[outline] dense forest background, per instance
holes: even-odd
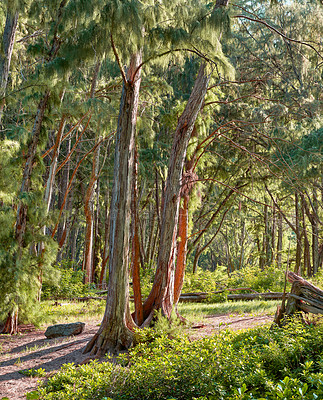
[[[140,267],[141,278],[154,276],[158,261],[160,234],[166,221],[163,212],[166,181],[170,173],[174,134],[198,79],[201,63],[207,64],[209,80],[205,96],[192,127],[183,169],[179,165],[181,176],[180,207],[177,234],[172,243],[177,249],[177,261],[186,264],[186,270],[195,273],[198,269],[230,273],[249,267],[264,269],[272,267],[285,271],[286,267],[304,276],[311,276],[323,271],[323,216],[322,39],[323,14],[321,2],[299,0],[284,2],[235,1],[224,10],[204,1],[149,1],[137,2],[64,0],[43,2],[28,0],[8,0],[0,4],[1,47],[0,58],[0,147],[0,321],[21,311],[19,318],[32,320],[36,300],[41,298],[42,286],[56,283],[64,270],[83,271],[84,282],[105,289],[108,276],[111,207],[116,175],[116,132],[121,113],[120,102],[132,72],[140,86],[134,118],[136,130],[133,170],[128,172],[131,179],[131,218],[127,218],[130,232],[130,271]]]

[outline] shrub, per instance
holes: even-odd
[[[72,262],[66,260],[61,263],[57,264],[55,268],[55,272],[59,278],[55,280],[53,279],[50,281],[48,280],[43,283],[42,294],[42,299],[60,299],[64,298],[69,299],[77,297],[85,296],[86,294],[90,293],[92,289],[96,289],[94,285],[85,284],[83,283],[84,275],[83,271],[79,270],[74,270]]]
[[[284,287],[285,277],[285,273],[280,269],[274,266],[269,266],[271,267],[266,267],[262,270],[257,267],[246,267],[240,270],[233,272],[227,282],[229,287],[249,287],[259,292],[274,291],[283,291]]]
[[[322,326],[314,327],[294,323],[287,328],[276,328],[272,330],[261,328],[236,333],[228,331],[198,341],[190,342],[188,338],[176,338],[171,340],[163,336],[155,337],[153,341],[138,344],[125,356],[121,356],[119,366],[108,362],[99,364],[95,362],[77,367],[72,364],[65,365],[59,373],[49,378],[48,384],[38,390],[38,399],[66,400],[71,398],[75,400],[84,399],[130,399],[153,400],[157,399],[198,400],[297,399],[323,399],[323,330]]]

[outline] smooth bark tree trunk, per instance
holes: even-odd
[[[282,258],[283,238],[283,217],[281,212],[279,212],[278,215],[278,228],[277,247],[276,260],[278,268],[281,268],[282,264]]]
[[[302,275],[301,267],[302,247],[302,232],[300,225],[300,216],[299,201],[299,197],[297,193],[295,193],[295,217],[296,237],[297,242],[296,247],[296,254],[295,269],[295,273],[299,275]]]
[[[104,237],[104,247],[102,256],[102,260],[101,271],[99,281],[99,286],[101,289],[105,289],[106,287],[107,282],[106,278],[107,266],[109,254],[109,235],[110,223],[109,202],[109,191],[107,188],[105,195],[105,219],[104,226],[105,230]],[[110,186],[108,182],[107,187]]]
[[[84,349],[84,353],[89,352],[93,355],[101,356],[108,352],[116,353],[131,346],[133,339],[132,329],[134,325],[130,314],[129,303],[129,282],[128,271],[131,207],[130,209],[133,169],[134,161],[135,132],[138,109],[140,82],[140,70],[133,76],[141,62],[141,53],[132,56],[129,69],[127,73],[127,80],[124,84],[122,93],[116,139],[113,188],[110,212],[110,241],[109,264],[109,277],[107,299],[105,313],[99,330]]]
[[[92,168],[89,183],[86,192],[84,202],[84,212],[86,221],[84,249],[82,270],[85,271],[84,282],[87,284],[93,282],[94,276],[93,270],[94,252],[93,254],[94,246],[94,231],[95,226],[94,215],[94,195],[98,178],[98,174],[100,150],[100,145],[98,145],[93,155]],[[101,61],[98,61],[95,66],[90,89],[89,98],[94,99],[96,85],[101,64]],[[102,138],[100,136],[95,140],[96,144],[100,143]]]
[[[135,157],[133,177],[132,202],[131,210],[132,212],[132,228],[133,232],[132,237],[132,249],[131,268],[133,280],[133,284],[134,304],[135,308],[134,315],[133,314],[135,323],[139,326],[143,323],[143,309],[141,289],[140,276],[140,255],[139,232],[138,220],[137,199],[138,195],[137,180],[138,169],[137,164],[138,163],[137,156],[137,151],[135,151]]]
[[[56,172],[58,156],[59,156],[60,147],[64,130],[66,123],[66,119],[64,115],[63,115],[61,119],[54,146],[52,153],[51,163],[50,164],[49,175],[47,180],[44,198],[45,202],[47,205],[47,212],[49,212],[50,207],[52,199],[52,195],[54,186]]]
[[[6,21],[4,29],[2,41],[0,49],[0,124],[1,122],[3,113],[3,109],[5,104],[5,97],[9,74],[12,54],[17,26],[19,14],[15,6],[15,2],[11,0],[12,1],[8,1]]]
[[[306,218],[305,219],[306,213],[306,203],[305,196],[301,196],[302,219],[303,229],[304,244],[303,261],[303,266],[304,274],[306,273],[309,278],[313,275],[311,264],[310,249],[310,245],[309,240],[307,235]]]
[[[313,270],[313,274],[316,275],[319,269],[319,225],[318,227],[319,222],[317,217],[318,213],[318,202],[316,190],[317,189],[313,188],[313,205],[315,213],[315,214],[310,220],[312,227],[312,254]]]
[[[98,178],[99,161],[100,151],[100,145],[98,145],[93,156],[92,168],[91,172],[90,181],[87,188],[85,196],[84,205],[84,212],[86,220],[85,240],[84,247],[83,266],[82,268],[85,273],[85,277],[84,282],[89,283],[93,282],[93,261],[94,227],[94,195]],[[99,137],[96,142],[97,144],[101,142],[101,137]]]
[[[153,317],[155,310],[161,309],[163,314],[169,319],[173,308],[174,294],[174,276],[176,244],[178,217],[179,212],[180,192],[182,181],[183,168],[186,155],[187,146],[193,130],[197,116],[202,106],[207,89],[210,77],[206,71],[207,65],[202,61],[196,81],[191,94],[184,111],[179,119],[174,136],[173,144],[169,162],[167,180],[163,200],[161,223],[161,229],[156,272],[152,289],[144,304],[144,319],[147,319],[147,324]]]
[[[177,255],[175,275],[174,286],[174,305],[176,306],[179,300],[180,295],[183,287],[186,264],[187,243],[188,221],[189,194],[185,194],[183,198],[183,203],[179,210],[178,232]]]

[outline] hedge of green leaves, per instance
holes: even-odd
[[[72,364],[65,365],[59,373],[49,378],[47,385],[32,394],[33,398],[63,400],[67,399],[82,400],[89,399],[108,400],[113,399],[153,400],[157,399],[214,400],[228,399],[232,400],[269,399],[323,399],[323,326],[303,326],[296,322],[283,329],[277,328],[273,329],[261,328],[235,333],[228,331],[224,331],[217,335],[192,342],[187,338],[168,339],[164,336],[155,338],[155,340],[137,345],[125,356],[120,358],[120,362],[117,366],[109,362],[99,363],[95,361],[89,364],[77,367]]]

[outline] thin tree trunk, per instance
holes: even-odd
[[[100,251],[102,243],[101,236],[102,231],[101,227],[102,227],[100,215],[101,214],[100,207],[100,182],[98,179],[96,187],[96,207],[95,212],[94,235],[94,247],[93,254],[92,273],[93,281],[96,285],[98,282],[98,275],[100,256]]]
[[[6,21],[4,30],[3,37],[0,49],[0,123],[1,123],[3,111],[5,103],[5,97],[9,74],[11,61],[12,52],[13,50],[18,20],[18,12],[15,6],[15,1],[11,0],[12,1],[8,1]]]
[[[313,214],[313,219],[312,217],[310,221],[312,226],[312,254],[313,270],[313,274],[316,275],[319,269],[319,239],[318,241],[319,234],[318,221]],[[318,202],[317,197],[316,190],[317,189],[313,188],[313,208],[314,206],[316,217],[318,214]]]
[[[179,211],[178,232],[177,257],[174,284],[174,305],[176,306],[179,300],[180,295],[183,287],[185,270],[186,264],[187,242],[188,222],[188,217],[189,195],[185,193],[183,200],[183,204]]]
[[[143,323],[143,309],[141,289],[140,276],[140,255],[139,232],[138,220],[137,201],[137,182],[138,166],[137,168],[138,158],[137,152],[135,149],[135,157],[133,177],[132,202],[132,227],[133,231],[132,240],[132,252],[131,267],[133,279],[134,307],[135,305],[134,319],[135,323],[139,326]]]
[[[197,270],[198,265],[199,257],[201,253],[200,250],[201,243],[199,242],[197,245],[196,250],[194,256],[193,266],[192,273],[195,274]]]
[[[305,215],[306,213],[305,208],[306,208],[305,201],[305,196],[301,196],[302,216],[303,231],[304,241],[304,251],[303,256],[304,264],[303,271],[304,269],[304,274],[306,273],[309,278],[313,275],[312,271],[310,255],[310,245],[307,234],[306,229],[306,222]]]
[[[110,224],[109,201],[109,191],[107,188],[105,195],[105,220],[104,227],[105,225],[104,244],[104,248],[102,258],[102,263],[100,276],[99,283],[99,287],[105,289],[106,287],[106,275],[108,259],[109,251],[109,232]],[[108,188],[109,184],[108,182],[107,186]]]
[[[281,268],[282,266],[282,257],[283,239],[283,218],[281,212],[279,212],[278,217],[278,228],[277,247],[276,260],[278,268]]]
[[[93,264],[94,256],[93,252],[94,244],[94,195],[98,178],[99,161],[100,151],[100,145],[98,145],[93,155],[92,169],[90,179],[86,193],[84,203],[84,212],[86,220],[85,237],[83,261],[82,270],[85,271],[84,282],[87,284],[92,283],[94,278],[93,269]],[[101,64],[101,61],[98,61],[95,66],[90,89],[89,98],[93,100],[98,77]],[[101,142],[101,136],[96,139],[96,144]]]
[[[97,146],[93,156],[92,169],[90,179],[87,190],[85,195],[84,206],[84,212],[86,220],[86,228],[84,250],[83,265],[82,270],[85,271],[85,283],[91,283],[93,280],[92,271],[93,273],[93,253],[94,231],[94,197],[95,189],[98,177],[99,162],[100,148],[101,136],[96,141]]]
[[[302,276],[301,265],[302,248],[302,244],[301,237],[302,239],[300,224],[299,200],[298,197],[299,197],[297,193],[295,193],[295,217],[296,237],[297,241],[296,250],[296,258],[295,269],[295,273]]]
[[[197,116],[202,106],[207,89],[210,77],[206,72],[206,63],[202,62],[195,84],[185,109],[180,118],[174,136],[174,140],[169,162],[168,173],[163,200],[160,241],[159,247],[156,273],[152,289],[147,299],[144,304],[144,319],[151,319],[156,309],[161,309],[163,314],[168,318],[170,318],[173,306],[174,295],[173,291],[177,229],[179,208],[181,183],[186,152],[189,140],[194,127]]]
[[[270,241],[270,264],[271,266],[275,258],[275,253],[274,255],[275,249],[275,245],[276,245],[275,241],[276,237],[276,232],[277,226],[276,228],[277,222],[277,211],[275,206],[273,202],[272,213],[272,220],[271,231],[270,236],[271,234]]]
[[[19,192],[20,196],[24,193],[29,192],[31,188],[31,178],[34,165],[34,161],[37,151],[37,147],[39,143],[41,129],[44,115],[50,94],[48,90],[42,99],[39,104],[32,132],[32,137],[31,144],[29,145],[25,164],[23,172],[22,184]],[[17,212],[16,223],[15,235],[17,240],[18,249],[22,249],[25,245],[24,238],[26,230],[27,222],[27,216],[28,206],[21,201],[18,206]],[[17,251],[20,253],[20,250]]]
[[[134,77],[134,74],[141,62],[141,54],[136,54],[132,56],[129,69],[127,73],[127,80],[124,84],[122,93],[116,140],[113,189],[110,212],[111,217],[110,233],[109,277],[107,299],[105,313],[99,331],[90,341],[83,352],[89,352],[93,355],[103,355],[108,352],[116,353],[131,346],[133,339],[133,334],[130,329],[134,326],[129,309],[129,284],[128,271],[129,249],[130,229],[132,176],[134,161],[135,132],[138,109],[140,82],[140,69]]]

